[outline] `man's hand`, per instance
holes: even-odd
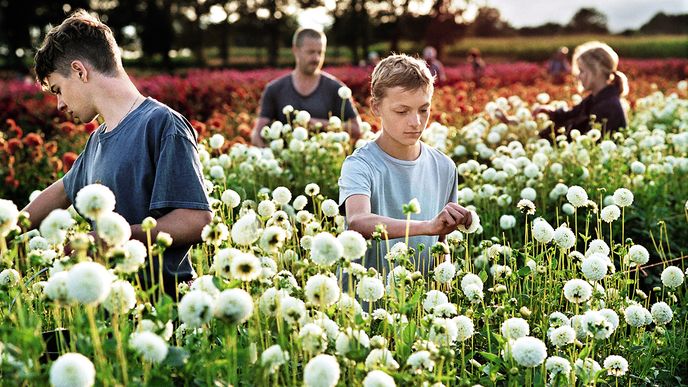
[[[456,229],[458,225],[463,225],[467,228],[471,226],[472,220],[470,212],[456,203],[448,203],[432,220],[428,221],[431,235],[445,235],[450,233]]]
[[[266,145],[260,133],[260,130],[253,130],[251,136],[251,144],[257,147],[266,147]]]

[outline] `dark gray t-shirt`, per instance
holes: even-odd
[[[305,96],[298,93],[293,84],[292,75],[288,74],[269,83],[266,87],[261,98],[260,117],[268,118],[272,121],[277,120],[287,124],[287,118],[282,111],[284,106],[291,105],[297,110],[304,110],[310,113],[312,118],[329,119],[331,115],[341,118],[342,103],[344,102],[344,121],[357,117],[358,113],[354,107],[350,98],[344,101],[339,97],[338,91],[344,84],[333,76],[322,71],[319,82],[315,90],[310,94]]]
[[[72,203],[80,189],[89,184],[100,183],[106,186],[114,193],[116,200],[115,212],[119,213],[132,225],[139,224],[148,216],[158,218],[177,208],[210,210],[208,198],[204,188],[202,170],[197,150],[196,132],[182,115],[152,98],[147,98],[143,103],[124,118],[114,130],[106,133],[104,124],[91,134],[85,148],[63,180],[67,196]],[[163,274],[166,285],[177,276],[179,281],[190,280],[195,273],[187,256],[190,246],[169,247],[164,254]]]
[[[371,141],[355,151],[343,163],[339,180],[339,205],[344,206],[347,199],[353,195],[360,194],[370,197],[371,213],[397,219],[407,219],[401,208],[415,197],[419,200],[421,210],[420,214],[411,214],[411,220],[431,220],[450,202],[456,202],[458,195],[458,177],[455,163],[448,156],[420,141],[421,151],[419,157],[413,161],[396,159],[383,151],[375,141]],[[388,273],[390,268],[385,257],[388,251],[386,241],[379,243],[372,241],[372,247],[367,250],[363,265],[367,267],[375,267],[379,272]],[[426,248],[420,256],[420,261],[415,262],[417,270],[426,273],[434,267],[434,263],[430,261],[428,251],[439,240],[438,236],[421,235],[409,237],[409,246],[415,248],[422,242]],[[398,242],[404,242],[405,238],[389,239],[390,248]]]

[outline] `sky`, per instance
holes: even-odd
[[[596,8],[607,16],[609,29],[614,33],[629,29],[637,29],[651,19],[656,13],[661,11],[668,14],[688,13],[688,0],[606,0],[602,1],[582,0],[478,0],[472,2],[477,6],[485,5],[497,8],[500,12],[503,19],[509,22],[513,27],[535,26],[550,22],[566,24],[580,8],[587,7]],[[316,26],[331,23],[331,19],[325,8],[321,7],[300,12],[298,19],[301,25]]]

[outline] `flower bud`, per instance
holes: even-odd
[[[173,242],[171,235],[165,232],[159,232],[156,238],[156,242],[159,246],[163,248],[167,248],[171,246]]]
[[[529,318],[531,314],[531,312],[526,306],[522,306],[519,310],[520,314],[525,318]]]
[[[157,223],[156,219],[155,219],[151,217],[146,217],[142,222],[141,227],[144,232],[149,231],[156,227]]]

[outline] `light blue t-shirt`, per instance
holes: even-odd
[[[401,208],[414,198],[418,199],[421,209],[420,214],[411,214],[411,220],[429,220],[435,217],[448,202],[457,202],[457,172],[455,163],[441,152],[421,142],[420,156],[412,161],[396,159],[383,151],[376,142],[372,141],[357,150],[344,161],[339,180],[339,206],[344,207],[345,201],[352,195],[361,194],[370,197],[372,213],[397,219],[407,219]],[[387,244],[383,239],[379,244],[373,240],[372,246],[367,252],[362,264],[367,267],[374,267],[379,271],[389,273],[389,264],[384,258],[387,252]],[[420,260],[415,263],[418,270],[425,273],[434,266],[430,261],[428,251],[438,240],[439,236],[416,236],[409,238],[409,246],[416,248],[419,243],[423,243],[425,247]],[[390,249],[395,243],[405,241],[403,237],[389,240]]]

